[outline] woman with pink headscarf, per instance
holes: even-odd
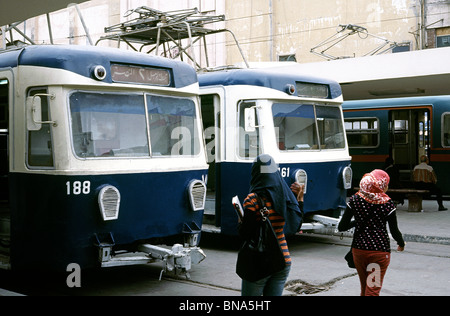
[[[391,233],[398,245],[397,251],[403,251],[405,244],[401,233],[398,228],[396,214],[395,212],[396,208],[390,197],[386,193],[390,179],[388,174],[382,170],[377,169],[369,173],[364,175],[360,182],[360,190],[349,199],[346,210],[338,226],[339,231],[345,231],[351,228],[355,227],[354,235],[352,245],[353,259],[360,279],[362,296],[378,296],[382,286],[383,279],[390,262],[390,241],[386,226],[387,222]]]

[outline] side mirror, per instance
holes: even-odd
[[[246,132],[254,132],[256,129],[256,117],[255,108],[253,107],[249,108],[245,108],[244,111],[244,117],[245,115],[244,122],[244,128]]]
[[[56,95],[48,94],[35,94],[37,95],[27,97],[26,102],[26,109],[27,129],[30,131],[36,131],[40,130],[43,124],[52,124],[55,128],[57,125],[56,121],[42,121],[42,109],[41,102],[42,104],[41,96],[50,97],[50,99],[54,99]]]
[[[41,100],[40,96],[31,96],[27,97],[26,104],[27,129],[30,131],[37,131],[41,129],[42,125],[42,117]]]

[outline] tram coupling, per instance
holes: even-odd
[[[193,264],[198,264],[204,260],[206,256],[203,250],[197,246],[197,238],[192,238],[197,236],[197,234],[189,234],[187,241],[184,245],[178,244],[174,244],[170,249],[165,247],[149,244],[139,244],[136,249],[137,253],[126,252],[122,253],[112,251],[115,244],[112,234],[103,236],[102,243],[96,234],[97,241],[96,246],[98,247],[99,255],[98,260],[102,268],[109,267],[123,266],[153,263],[159,261],[163,262],[164,266],[161,272],[160,280],[164,272],[175,272],[176,275],[183,274],[189,278],[189,272]]]
[[[206,258],[204,251],[199,247],[185,247],[180,244],[176,244],[170,249],[155,245],[147,244],[142,244],[137,247],[139,253],[135,254],[119,254],[115,256],[111,255],[111,250],[106,247],[100,247],[99,252],[99,260],[102,268],[108,267],[125,266],[129,265],[146,264],[160,261],[164,263],[164,264],[160,278],[160,280],[163,272],[175,272],[176,275],[183,274],[189,277],[189,271],[191,270],[192,264],[198,264]]]
[[[150,258],[164,262],[164,267],[162,271],[163,272],[169,271],[170,272],[175,271],[175,274],[185,274],[189,279],[189,273],[192,264],[198,264],[206,258],[206,256],[202,249],[198,247],[184,247],[180,244],[176,244],[170,249],[165,248],[149,244],[143,244],[138,247],[139,251],[147,253]],[[160,278],[161,280],[162,272],[161,274]]]
[[[341,217],[337,218],[315,214],[310,218],[311,222],[303,223],[301,229],[302,232],[315,233],[329,235],[334,235],[338,233],[337,227],[339,223]]]

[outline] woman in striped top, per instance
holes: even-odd
[[[239,228],[239,233],[243,238],[248,239],[253,231],[257,221],[261,220],[261,216],[258,211],[265,206],[268,209],[269,217],[284,255],[286,266],[282,271],[275,273],[270,276],[254,282],[242,279],[242,296],[278,296],[282,294],[285,283],[289,274],[291,263],[291,259],[285,235],[297,232],[300,230],[303,212],[303,187],[296,183],[293,184],[290,189],[279,173],[278,166],[270,155],[260,155],[252,165],[250,189],[250,193],[244,201],[244,218]],[[297,197],[293,194],[293,190],[296,193]]]

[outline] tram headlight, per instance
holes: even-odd
[[[95,79],[100,81],[105,79],[107,73],[105,67],[100,65],[96,65],[98,66],[93,67],[92,71],[92,75]]]
[[[206,196],[206,192],[207,190],[206,185],[203,181],[197,180],[192,180],[189,184],[188,189],[189,197],[192,209],[195,211],[203,210],[205,208]]]
[[[295,173],[295,181],[299,183],[304,185],[304,192],[306,195],[307,189],[307,179],[308,177],[306,171],[302,169],[298,169]]]
[[[294,95],[296,91],[296,87],[295,86],[291,84],[287,84],[285,87],[286,94],[287,92],[290,95]]]
[[[350,189],[352,186],[352,170],[350,166],[348,166],[343,169],[342,174],[343,185],[344,189]]]
[[[111,185],[106,185],[99,191],[98,199],[101,215],[104,221],[113,220],[117,219],[119,214],[120,202],[120,194],[119,190],[115,187]]]

